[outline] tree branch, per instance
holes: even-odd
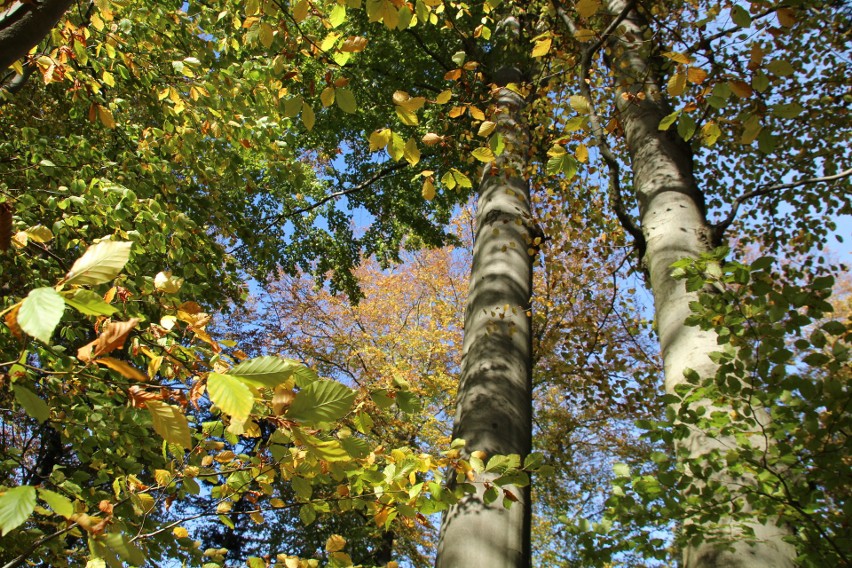
[[[4,10],[0,14],[0,69],[4,70],[26,54],[30,49],[44,38],[67,10],[74,0],[42,0],[38,2],[32,2],[14,1]]]
[[[749,200],[776,192],[801,186],[818,183],[835,181],[847,177],[852,176],[852,167],[835,175],[829,176],[810,178],[794,182],[778,184],[764,185],[753,191],[748,192],[741,195],[734,200],[731,210],[726,218],[712,226],[714,242],[718,242],[723,238],[724,234],[734,220],[738,212],[739,206]]]
[[[264,232],[274,225],[288,218],[303,214],[319,207],[336,198],[361,191],[389,175],[407,167],[409,163],[403,162],[393,164],[382,169],[366,180],[355,186],[331,193],[314,203],[291,211],[287,211],[277,215],[264,225],[258,229],[258,232]],[[248,246],[244,243],[229,251],[229,254],[240,250]]]
[[[579,83],[582,96],[589,101],[590,113],[589,113],[592,135],[598,143],[603,160],[607,164],[610,174],[609,194],[614,211],[624,229],[633,237],[641,259],[644,255],[645,245],[645,240],[641,230],[627,212],[623,202],[620,184],[620,166],[606,139],[606,135],[594,106],[589,85],[591,64],[592,59],[621,23],[635,6],[635,0],[630,0],[616,17],[607,27],[596,41],[582,52],[580,64],[581,70]],[[573,33],[577,26],[561,6],[555,5],[557,13],[568,28]]]

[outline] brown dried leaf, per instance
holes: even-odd
[[[100,356],[109,353],[118,348],[122,347],[129,333],[137,326],[140,321],[137,317],[124,322],[111,322],[105,331],[103,331],[97,339],[78,349],[77,358],[82,362],[87,363]]]

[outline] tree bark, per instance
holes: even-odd
[[[532,427],[531,414],[531,378],[532,362],[530,302],[532,291],[532,258],[528,252],[531,240],[530,189],[524,174],[529,148],[529,134],[521,115],[524,99],[504,85],[522,82],[522,74],[515,68],[504,68],[495,75],[495,83],[501,87],[497,95],[496,130],[504,138],[506,149],[491,166],[486,166],[480,184],[473,260],[465,323],[461,374],[453,436],[466,441],[465,452],[484,451],[489,457],[496,454],[519,454],[522,458],[530,452]],[[487,483],[497,476],[482,473],[475,478],[476,493],[467,496],[445,513],[441,529],[436,566],[440,568],[474,567],[505,568],[526,568],[530,566],[530,507],[529,488],[507,487],[518,501],[506,510],[499,500],[486,506],[482,498]]]
[[[638,199],[640,225],[647,246],[644,259],[654,297],[656,321],[664,365],[666,391],[670,393],[679,385],[685,383],[684,371],[691,368],[702,377],[714,377],[717,368],[708,355],[719,349],[716,334],[685,325],[690,303],[697,300],[697,294],[686,291],[684,282],[671,278],[671,263],[686,257],[694,258],[712,249],[712,229],[707,219],[703,195],[693,175],[693,160],[691,148],[674,130],[660,131],[657,125],[672,111],[660,88],[660,79],[653,64],[654,46],[647,23],[637,9],[632,9],[622,23],[622,33],[616,33],[609,42],[610,53],[607,62],[615,75],[619,116],[632,166],[634,190]],[[683,565],[687,568],[784,568],[794,566],[795,548],[781,540],[789,531],[770,522],[765,524],[755,522],[748,526],[755,531],[756,545],[742,541],[742,530],[731,525],[731,551],[708,542],[684,550]],[[736,440],[716,440],[696,432],[682,442],[690,457],[696,457],[726,445],[736,446]],[[628,7],[626,0],[609,0],[610,13],[619,14]],[[728,481],[732,495],[744,493]],[[633,97],[643,91],[644,99]]]
[[[4,70],[26,54],[47,35],[73,2],[73,0],[36,0],[29,2],[13,1],[7,7],[0,12],[0,71]]]

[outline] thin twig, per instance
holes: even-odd
[[[743,194],[737,197],[734,201],[731,210],[725,219],[716,224],[712,225],[713,237],[717,243],[721,240],[725,232],[733,222],[738,212],[739,206],[751,199],[787,189],[818,183],[835,181],[852,175],[852,167],[835,175],[811,178],[789,183],[774,184],[762,186],[755,190]]]
[[[383,178],[408,166],[407,162],[400,162],[389,166],[381,170],[366,180],[357,185],[350,188],[337,191],[329,194],[316,202],[296,210],[288,211],[276,216],[262,227],[258,231],[263,232],[285,219],[305,213],[317,208],[334,199],[343,196],[362,191]],[[229,255],[244,248],[248,244],[244,243],[229,251]]]

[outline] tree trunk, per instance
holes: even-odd
[[[719,350],[716,334],[685,325],[690,303],[697,300],[697,294],[686,292],[684,282],[671,278],[671,263],[686,257],[695,257],[712,249],[711,227],[707,220],[703,195],[693,176],[692,148],[673,131],[659,131],[658,124],[671,110],[660,88],[659,76],[652,63],[654,46],[646,39],[650,36],[647,21],[633,8],[621,25],[624,33],[617,33],[609,43],[610,51],[608,63],[615,74],[619,115],[632,165],[633,183],[639,205],[640,224],[647,248],[644,259],[655,301],[656,322],[664,364],[666,391],[670,393],[679,385],[685,382],[684,371],[691,368],[702,377],[715,377],[716,365],[708,358],[711,352]],[[789,533],[775,524],[750,523],[758,543],[751,545],[737,538],[743,531],[731,526],[731,551],[708,542],[684,550],[683,565],[687,568],[784,568],[794,566],[795,550],[781,539]],[[695,458],[728,443],[736,447],[736,441],[713,439],[698,433],[681,442]],[[609,8],[612,14],[620,14],[628,4],[625,0],[609,0]],[[636,94],[643,90],[646,98],[621,97],[622,93]],[[744,492],[731,484],[731,494],[740,495]]]
[[[465,321],[462,364],[453,437],[466,440],[465,452],[484,451],[488,457],[497,454],[528,455],[531,445],[531,331],[530,300],[532,292],[532,258],[528,252],[531,238],[530,191],[524,174],[529,148],[529,133],[520,115],[525,102],[519,94],[502,87],[497,96],[496,131],[504,137],[506,149],[490,167],[486,166],[480,183],[473,262]],[[436,565],[440,568],[477,567],[498,568],[525,568],[530,566],[530,511],[529,488],[506,487],[518,499],[508,510],[501,505],[502,498],[487,506],[482,499],[486,484],[497,476],[482,474],[475,477],[477,493],[467,496],[447,511],[442,524]],[[498,86],[523,82],[518,69],[503,68],[494,79]]]
[[[29,2],[17,1],[13,0],[6,8],[0,11],[0,71],[4,71],[16,61],[28,53],[30,49],[46,36],[72,3],[74,0],[44,0]]]

